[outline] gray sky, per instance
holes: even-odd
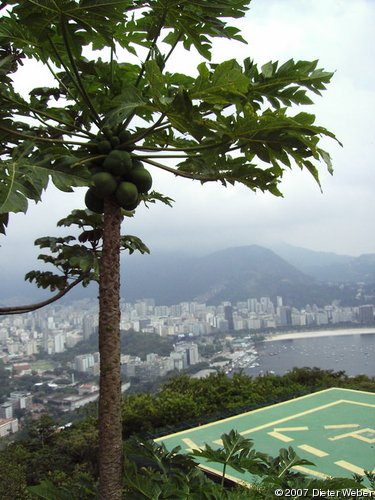
[[[336,72],[332,82],[322,97],[312,96],[316,104],[306,109],[317,115],[316,123],[334,132],[345,147],[340,147],[333,141],[326,141],[322,146],[332,154],[335,172],[331,177],[322,165],[321,172],[322,194],[311,176],[295,168],[285,174],[281,187],[285,198],[277,198],[260,192],[256,194],[240,186],[224,188],[219,185],[207,184],[178,179],[165,172],[152,171],[155,189],[173,198],[175,203],[172,209],[160,204],[146,208],[138,208],[135,217],[124,224],[123,232],[138,235],[154,250],[195,250],[204,252],[226,247],[253,244],[269,245],[275,242],[283,242],[312,249],[352,255],[375,252],[375,234],[373,223],[375,212],[374,175],[375,86],[374,48],[375,44],[375,3],[371,0],[253,0],[250,12],[239,24],[248,45],[220,40],[215,45],[213,61],[218,62],[235,57],[241,61],[249,56],[261,65],[270,60],[284,62],[290,58],[311,60],[319,59],[319,67]],[[33,261],[37,252],[31,243],[39,236],[58,234],[54,223],[74,208],[83,207],[84,190],[80,189],[73,194],[64,194],[51,187],[44,196],[43,202],[37,205],[31,204],[27,214],[12,215],[6,238],[0,237],[0,273],[16,262],[21,274],[35,265]],[[195,67],[202,60],[195,54],[185,55],[172,61],[175,71],[195,72]],[[29,71],[28,75],[20,75],[17,83],[22,88],[26,79],[30,86],[47,84],[40,81],[41,73]]]

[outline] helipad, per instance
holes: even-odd
[[[213,447],[221,445],[221,435],[235,429],[242,435],[253,440],[255,449],[276,456],[280,448],[292,446],[299,456],[312,462],[316,465],[295,468],[313,477],[323,478],[330,477],[350,477],[355,473],[363,475],[365,470],[375,472],[375,393],[345,389],[333,388],[214,422],[156,439],[157,442],[163,442],[169,450],[178,445],[185,451],[202,448],[206,443]],[[202,467],[221,474],[222,465],[213,463],[206,463],[202,460]],[[251,477],[229,469],[229,475],[236,479],[251,482]]]

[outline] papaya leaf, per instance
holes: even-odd
[[[142,254],[146,254],[145,253],[149,254],[150,252],[149,248],[145,245],[141,239],[135,236],[129,235],[124,235],[126,236],[121,236],[120,244],[122,249],[128,250],[130,255],[131,254],[135,252],[133,251],[138,251]]]
[[[28,487],[27,489],[35,498],[39,498],[45,500],[57,500],[55,499],[64,500],[71,500],[71,492],[67,489],[63,487],[58,487],[48,480],[44,480],[40,484]]]

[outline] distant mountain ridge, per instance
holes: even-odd
[[[293,289],[310,286],[313,280],[279,257],[271,250],[255,245],[221,250],[202,257],[198,257],[187,259],[161,255],[142,257],[143,264],[141,273],[138,265],[124,266],[125,298],[140,298],[141,290],[149,292],[145,296],[154,297],[159,304],[170,304],[190,300],[194,300],[209,303],[218,303],[224,300],[238,300],[265,295],[280,295],[287,292],[291,294]],[[141,261],[139,256],[134,264]]]
[[[214,305],[226,300],[234,302],[254,297],[268,296],[274,299],[278,295],[283,297],[284,303],[300,307],[310,304],[325,305],[336,299],[345,298],[345,289],[340,289],[339,283],[375,283],[375,254],[371,254],[353,257],[283,245],[273,250],[257,245],[251,245],[220,250],[200,257],[173,252],[169,253],[153,252],[149,255],[126,255],[122,260],[121,276],[122,296],[126,302],[134,302],[142,298],[153,297],[158,305],[166,305],[195,300]],[[49,295],[34,288],[29,284],[15,283],[10,276],[4,276],[0,290],[0,301],[9,304],[9,298],[30,294],[33,302]],[[98,295],[97,285],[92,285],[86,289],[78,288],[67,295],[67,300],[73,300],[84,297],[94,297]]]
[[[133,265],[124,266],[124,279],[125,283],[123,295],[127,302],[146,297],[154,297],[157,304],[171,304],[194,300],[214,305],[226,300],[234,302],[253,297],[269,296],[273,298],[279,295],[283,297],[284,303],[303,308],[307,303],[320,305],[324,305],[345,295],[345,291],[340,291],[338,286],[328,285],[301,271],[271,250],[257,245],[252,245],[221,250],[202,257],[184,258],[159,255],[135,258]],[[138,267],[137,261],[142,261],[142,270]]]
[[[322,282],[346,283],[356,283],[362,282],[368,284],[375,283],[375,254],[363,254],[357,257],[342,255],[331,252],[323,252],[306,249],[285,244],[280,244],[272,247],[277,254],[303,272]]]

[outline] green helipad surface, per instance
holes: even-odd
[[[300,471],[315,477],[324,478],[328,476],[339,477],[351,477],[354,472],[363,475],[365,469],[375,473],[375,393],[343,389],[333,388],[263,408],[159,438],[156,442],[163,442],[169,450],[180,444],[183,452],[204,447],[205,443],[219,447],[221,443],[220,436],[234,428],[244,436],[253,440],[255,449],[276,456],[280,448],[292,446],[299,456],[313,462],[315,466],[297,467]],[[229,474],[234,478],[251,482],[251,477],[239,473],[231,469]],[[220,474],[222,469],[222,465],[212,463],[206,464],[202,461],[202,467],[211,470],[215,470]]]

